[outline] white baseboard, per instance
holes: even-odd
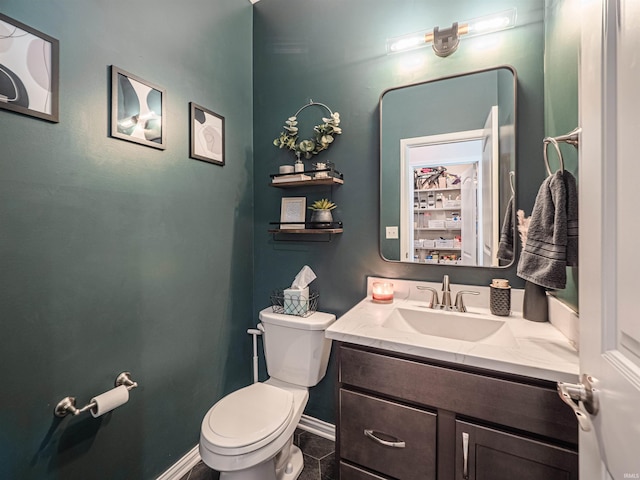
[[[155,480],[178,480],[188,473],[192,468],[196,466],[201,459],[198,446],[197,444],[177,462]],[[335,426],[331,424],[307,415],[303,415],[297,427],[299,428],[335,442]]]
[[[201,458],[199,454],[198,444],[188,452],[176,463],[173,465],[166,471],[157,478],[157,480],[179,480],[198,464]]]

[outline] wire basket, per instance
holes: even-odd
[[[270,296],[273,312],[276,313],[292,315],[303,317],[309,316],[317,311],[319,293],[314,291],[309,293],[309,299],[303,296],[293,295],[288,295],[285,297],[283,289],[280,289],[273,292]]]

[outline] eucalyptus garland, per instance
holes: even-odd
[[[340,122],[340,116],[338,112],[332,112],[325,105],[312,102],[300,109],[295,115],[288,118],[285,122],[284,129],[280,134],[278,138],[274,139],[273,144],[281,149],[285,148],[294,152],[298,157],[302,154],[308,159],[322,151],[327,150],[334,141],[336,136],[342,134],[342,130],[339,126]],[[311,105],[320,105],[326,108],[330,113],[330,117],[322,117],[323,123],[313,127],[313,137],[311,138],[298,141],[299,130],[297,116],[303,109]]]

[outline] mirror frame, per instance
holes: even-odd
[[[519,250],[517,246],[517,224],[516,220],[517,202],[517,191],[516,186],[518,155],[517,156],[518,136],[518,78],[516,70],[512,65],[502,64],[467,72],[442,76],[434,79],[411,83],[388,88],[383,91],[379,98],[379,173],[380,177],[379,192],[379,254],[384,261],[409,265],[429,266],[434,265],[495,269],[496,268],[502,269],[510,267],[517,262]],[[383,251],[383,243],[385,239],[385,228],[383,224],[382,211],[383,187],[383,169],[382,165],[383,145],[383,97],[390,92],[410,87],[419,86],[452,79],[499,70],[502,69],[508,70],[513,76],[513,93],[512,152],[513,157],[505,178],[501,177],[500,184],[510,188],[513,198],[512,219],[514,244],[512,261],[507,264],[495,266],[469,265],[455,265],[440,263],[431,263],[411,262],[386,258]],[[499,215],[500,221],[498,227],[500,237],[508,202],[504,202]],[[498,194],[502,196],[502,187]],[[508,172],[516,172],[514,176]]]

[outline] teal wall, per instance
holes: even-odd
[[[252,7],[247,0],[138,1],[54,0],[1,0],[1,12],[60,40],[60,123],[56,124],[0,110],[0,294],[2,332],[0,346],[0,479],[154,479],[198,443],[201,419],[212,404],[227,392],[251,382],[251,343],[245,328],[255,324],[251,305],[253,232],[252,117]],[[108,66],[113,64],[167,89],[167,149],[162,151],[108,137]],[[221,167],[188,158],[188,103],[192,100],[226,117],[226,166]],[[76,396],[80,406],[111,387],[117,374],[128,369],[141,386],[132,392],[128,404],[96,420],[86,414],[60,420],[53,417],[54,405],[67,394]]]
[[[569,132],[578,126],[578,63],[580,40],[580,23],[575,21],[575,16],[580,7],[580,0],[546,0],[545,7],[545,136],[558,136]],[[578,267],[567,267],[567,287],[557,293],[558,297],[577,310],[578,306]],[[560,146],[566,168],[578,179],[579,175],[577,150],[572,145],[562,144]],[[548,154],[552,168],[559,168],[555,149],[550,145]]]
[[[364,296],[367,274],[439,281],[446,272],[454,283],[486,284],[498,273],[520,286],[514,267],[504,270],[420,266],[385,262],[378,253],[379,149],[378,99],[382,91],[392,87],[504,64],[513,65],[518,73],[518,205],[530,211],[544,173],[539,152],[543,135],[543,0],[432,1],[396,0],[307,1],[263,0],[254,6],[242,0],[139,1],[53,0],[2,0],[2,12],[60,40],[60,123],[54,124],[0,110],[0,288],[3,332],[0,357],[0,478],[22,479],[155,478],[197,443],[201,421],[208,408],[226,393],[250,382],[250,340],[245,333],[275,288],[287,286],[301,267],[308,263],[319,275],[313,286],[320,291],[320,309],[341,315]],[[342,114],[344,133],[321,158],[332,160],[345,175],[345,186],[312,192],[269,188],[267,176],[293,157],[271,145],[285,120],[311,98],[325,103]],[[167,150],[161,151],[108,137],[108,65],[115,65],[168,89]],[[415,53],[426,62],[415,70],[402,69],[406,55],[386,56],[385,38],[506,8],[517,5],[519,27],[497,35],[502,42],[498,49],[477,53],[478,40],[464,40],[457,54],[443,60],[425,49]],[[307,195],[310,201],[329,195],[339,204],[334,217],[344,221],[346,231],[327,243],[279,242],[267,233],[269,222],[278,221],[281,196]],[[226,167],[220,167],[188,159],[188,101],[207,107],[226,117]],[[129,369],[140,383],[127,405],[97,420],[86,415],[58,420],[51,415],[56,402],[66,395],[75,395],[80,405],[110,387],[116,374]],[[335,366],[331,361],[328,375],[312,392],[307,414],[333,422]],[[307,108],[303,122],[320,123]]]
[[[523,286],[512,267],[503,270],[402,264],[386,262],[379,256],[379,144],[378,99],[383,91],[392,87],[505,64],[513,65],[518,75],[517,203],[530,211],[538,188],[545,175],[540,154],[543,135],[543,55],[544,49],[543,0],[495,0],[479,2],[464,0],[441,2],[406,0],[325,0],[321,2],[280,0],[263,0],[254,5],[254,126],[255,238],[254,301],[257,309],[267,305],[271,289],[289,285],[299,269],[307,263],[319,276],[313,285],[320,293],[320,309],[341,315],[365,296],[366,275],[375,275],[439,281],[444,274],[450,274],[452,282],[486,285],[497,275],[510,279],[515,286]],[[320,157],[333,161],[345,177],[345,184],[330,191],[282,190],[268,187],[269,174],[277,171],[278,165],[292,162],[292,155],[271,145],[285,120],[310,99],[326,103],[341,114],[343,133],[331,148]],[[385,38],[439,25],[448,26],[453,22],[508,8],[515,5],[518,9],[518,28],[497,34],[500,45],[494,50],[477,51],[481,38],[463,40],[458,51],[448,58],[438,58],[428,48],[409,54],[386,56]],[[333,216],[344,222],[344,232],[326,243],[277,241],[267,233],[269,223],[279,219],[281,196],[303,196],[311,201],[329,194],[338,205]],[[307,414],[333,422],[335,365],[332,360],[328,376],[312,390]],[[402,63],[415,56],[425,61],[422,67],[407,70]],[[314,124],[320,122],[319,115],[305,120]]]

